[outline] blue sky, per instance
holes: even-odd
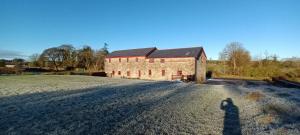
[[[295,56],[300,57],[300,0],[99,0],[95,1],[91,0],[0,0],[0,58],[17,57],[25,57],[35,53],[41,53],[44,49],[65,44],[72,44],[78,48],[84,45],[89,45],[95,49],[101,48],[105,42],[109,44],[109,51],[122,49],[139,48],[156,46],[160,49],[202,46],[205,48],[208,58],[217,59],[220,51],[229,43],[233,41],[237,41],[243,43],[244,47],[250,51],[253,57],[264,54],[267,49],[269,54],[276,54],[283,58]]]

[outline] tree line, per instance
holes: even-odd
[[[278,56],[274,54],[270,55],[266,52],[264,57],[259,57],[252,59],[249,51],[245,48],[244,48],[242,43],[238,42],[232,42],[227,44],[225,48],[219,53],[219,61],[208,61],[208,70],[213,72],[214,76],[218,77],[227,76],[253,77],[255,78],[258,77],[264,78],[265,77],[270,77],[283,76],[289,78],[300,78],[300,61],[293,61],[289,60],[281,61],[278,60]]]
[[[92,49],[91,47],[86,45],[81,48],[77,49],[71,45],[67,44],[62,45],[45,49],[41,54],[34,54],[29,57],[30,61],[29,66],[32,67],[40,67],[45,68],[52,69],[56,71],[63,70],[73,70],[76,68],[80,68],[85,70],[86,71],[102,71],[104,70],[104,66],[105,56],[109,53],[108,48],[108,44],[105,43],[103,47],[101,49],[97,50]]]

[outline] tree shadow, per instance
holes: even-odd
[[[224,122],[223,135],[241,135],[241,129],[240,124],[239,111],[238,107],[235,105],[234,104],[231,98],[227,98],[227,99],[222,101],[220,107],[221,109],[225,111]]]

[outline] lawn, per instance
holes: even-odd
[[[0,76],[0,134],[240,134],[300,134],[300,93],[299,89],[286,88],[273,86],[261,81],[217,80],[211,80],[206,84],[185,83],[179,82],[137,80],[127,79],[117,79],[87,76],[65,75],[26,75],[22,76]]]

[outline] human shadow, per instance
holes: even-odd
[[[235,105],[234,104],[231,98],[227,98],[227,99],[222,101],[220,107],[221,109],[225,111],[224,122],[223,135],[241,135],[241,129],[240,124],[239,111],[238,107]]]

